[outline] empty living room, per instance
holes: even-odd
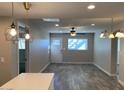
[[[0,92],[5,90],[9,90],[7,93],[11,92],[11,90],[41,90],[39,93],[43,92],[42,90],[46,90],[50,92],[49,90],[81,90],[80,93],[83,90],[101,90],[118,90],[123,92],[124,88],[124,25],[124,2],[109,2],[105,1],[99,2],[92,1],[88,2],[81,2],[78,0],[70,1],[57,2],[49,0],[47,2],[30,1],[18,1],[0,2]]]

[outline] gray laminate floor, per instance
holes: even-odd
[[[63,64],[50,64],[44,71],[44,73],[48,73],[50,72],[55,73],[54,82],[54,86],[56,90],[80,90],[78,89],[83,90],[109,90],[124,89],[124,87],[123,87],[119,84],[115,78],[112,78],[107,75],[103,72],[93,65],[86,65],[88,64],[83,65]]]

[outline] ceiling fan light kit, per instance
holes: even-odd
[[[76,32],[74,27],[73,26],[70,32],[71,37],[72,36],[76,36]]]

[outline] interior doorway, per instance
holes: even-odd
[[[22,73],[28,72],[29,70],[29,41],[25,40],[24,36],[25,32],[25,28],[23,27],[19,27],[19,40],[18,44],[19,54],[19,74]]]
[[[54,34],[50,33],[50,61],[53,63],[61,63],[63,58],[62,47],[62,39],[60,35],[62,34]]]
[[[26,55],[25,43],[25,39],[23,38],[19,38],[19,73],[24,73],[26,70],[25,64],[26,60],[26,56],[25,53]]]

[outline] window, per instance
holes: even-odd
[[[19,38],[19,46],[18,44],[19,48],[20,49],[25,49],[25,39],[23,38]]]
[[[68,49],[71,50],[87,50],[88,48],[88,39],[68,39]]]

